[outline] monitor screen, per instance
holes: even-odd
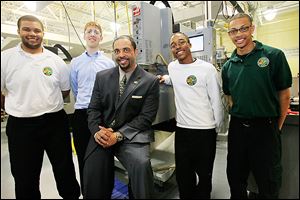
[[[204,49],[204,35],[195,35],[197,36],[193,36],[189,37],[190,41],[190,42],[192,45],[191,52],[203,51]]]

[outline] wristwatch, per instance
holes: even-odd
[[[116,136],[117,142],[119,142],[123,140],[124,138],[124,137],[120,132],[116,132]]]

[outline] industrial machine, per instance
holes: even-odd
[[[216,30],[212,27],[208,27],[200,29],[199,29],[195,31],[185,33],[189,38],[192,45],[191,51],[194,58],[198,58],[211,63],[215,66],[216,66]]]
[[[141,65],[146,70],[151,73],[155,75],[161,74],[167,71],[167,66],[171,59],[171,54],[169,46],[169,39],[172,33],[172,16],[170,8],[160,9],[151,4],[143,2],[138,2],[133,8],[132,18],[133,32],[133,37],[137,45],[138,53],[137,59],[137,63]],[[157,124],[168,120],[175,117],[175,107],[173,95],[173,90],[171,86],[167,86],[163,84],[160,87],[160,101],[158,113],[156,118],[153,124]],[[158,64],[158,56],[163,60],[163,64]]]

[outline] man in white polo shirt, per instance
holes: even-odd
[[[9,115],[6,130],[10,157],[11,171],[15,181],[15,190],[16,198],[28,198],[32,199],[41,198],[39,187],[40,174],[45,150],[52,165],[57,187],[59,194],[62,198],[79,198],[79,185],[76,179],[74,166],[72,158],[71,141],[69,130],[67,115],[63,109],[63,98],[69,95],[70,88],[69,75],[69,70],[66,64],[56,55],[44,48],[42,44],[44,33],[43,25],[40,20],[33,16],[27,15],[21,17],[18,21],[18,33],[22,41],[18,46],[1,52],[1,106]],[[2,95],[5,90],[5,96]]]

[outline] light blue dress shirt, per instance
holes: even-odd
[[[90,101],[92,93],[97,72],[107,69],[115,67],[115,63],[109,58],[104,55],[99,51],[98,51],[92,55],[90,55],[86,52],[79,56],[71,60],[71,67],[70,78],[71,84],[71,88],[75,98],[75,102],[74,107],[76,109],[84,109],[88,108]]]

